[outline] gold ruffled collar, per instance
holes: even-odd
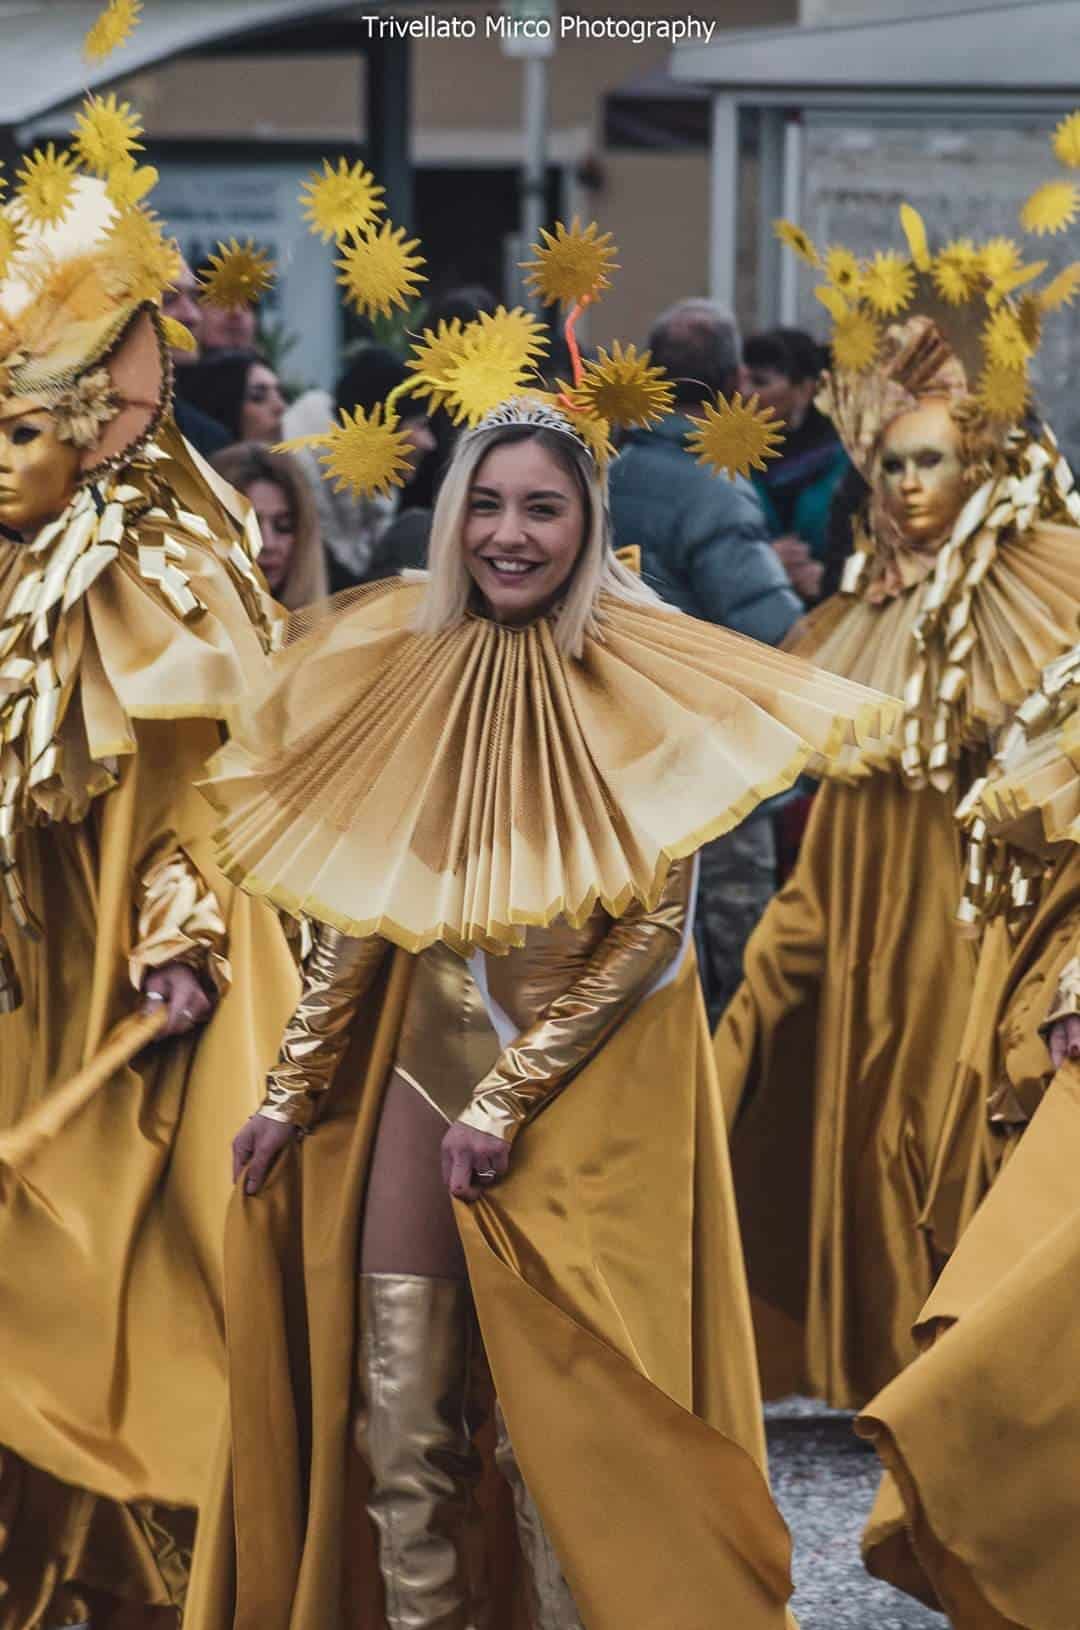
[[[504,950],[523,942],[526,927],[564,917],[579,925],[599,903],[616,916],[634,899],[653,905],[671,863],[745,817],[762,799],[791,784],[803,768],[893,727],[896,712],[880,698],[795,659],[663,607],[603,599],[599,635],[587,637],[581,661],[560,654],[549,617],[513,632],[475,617],[432,637],[412,632],[423,584],[389,581],[354,598],[273,660],[260,693],[229,717],[230,742],[214,759],[206,791],[226,819],[219,835],[223,867],[235,882],[295,913],[308,913],[353,935],[382,934],[414,953],[439,938],[458,949]]]

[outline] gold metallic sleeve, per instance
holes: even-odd
[[[1061,971],[1058,981],[1050,1012],[1040,1028],[1044,1034],[1057,1022],[1071,1016],[1080,1016],[1080,955],[1073,957]]]
[[[135,895],[137,918],[136,939],[129,958],[130,978],[136,989],[141,989],[148,972],[172,962],[183,962],[201,976],[221,996],[231,985],[227,929],[218,899],[186,852],[169,839],[156,846],[144,864]]]
[[[581,975],[565,993],[554,1000],[540,1018],[503,1051],[496,1065],[475,1089],[470,1105],[458,1118],[462,1124],[511,1142],[526,1121],[566,1085],[626,1016],[635,1003],[679,954],[687,916],[692,869],[689,861],[672,867],[658,905],[651,913],[635,906],[614,922]]]
[[[354,938],[321,923],[315,927],[313,944],[304,967],[300,1000],[285,1031],[277,1063],[268,1075],[267,1095],[258,1113],[276,1120],[306,1127],[312,1122],[320,1097],[329,1087],[347,1046],[349,1030],[360,999],[372,981],[388,949],[387,942],[378,937]]]

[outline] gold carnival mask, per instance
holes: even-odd
[[[32,409],[16,417],[0,420],[0,525],[25,537],[33,536],[44,524],[62,513],[73,497],[80,480],[81,450],[62,435],[62,425],[45,409]]]
[[[883,432],[875,476],[876,497],[907,546],[916,550],[937,549],[949,536],[973,485],[965,461],[961,431],[945,398],[931,398],[893,419]]]

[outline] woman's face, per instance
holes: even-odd
[[[287,492],[278,482],[267,479],[258,479],[247,488],[247,496],[256,514],[262,539],[262,548],[257,560],[272,593],[279,593],[288,578],[296,543],[295,526]]]
[[[0,423],[0,524],[29,538],[46,523],[60,514],[74,495],[79,480],[81,453],[71,443],[60,440],[52,417],[46,410],[36,410]]]
[[[263,363],[253,363],[248,372],[240,418],[240,440],[275,444],[282,439],[285,402],[277,378],[272,369]]]
[[[885,508],[899,528],[906,542],[915,548],[947,539],[971,489],[964,463],[960,431],[943,399],[932,399],[893,420],[883,434],[879,481]]]
[[[493,620],[511,626],[525,624],[556,602],[576,563],[584,543],[586,519],[584,501],[574,477],[534,439],[495,447],[485,456],[476,469],[469,497],[463,538],[464,560]]]

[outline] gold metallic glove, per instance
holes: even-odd
[[[219,901],[187,854],[170,838],[157,846],[144,865],[135,898],[137,917],[136,942],[128,959],[131,980],[136,989],[141,989],[147,973],[175,961],[189,966],[221,996],[230,986],[231,972],[227,958],[228,936]]]
[[[360,998],[372,982],[389,946],[379,937],[353,938],[321,923],[315,927],[314,942],[304,968],[300,1000],[284,1034],[278,1061],[268,1076],[267,1096],[258,1113],[272,1119],[306,1127],[313,1120],[320,1097],[330,1087],[347,1045],[349,1032]]]
[[[675,958],[683,942],[692,872],[689,861],[672,867],[656,910],[648,913],[636,904],[614,922],[581,974],[564,994],[552,1001],[542,1016],[503,1051],[496,1065],[479,1084],[467,1109],[458,1117],[462,1124],[511,1142],[524,1123],[567,1084]]]
[[[1057,1022],[1068,1017],[1080,1015],[1080,955],[1071,959],[1061,971],[1050,1012],[1040,1027],[1040,1032],[1045,1034]]]

